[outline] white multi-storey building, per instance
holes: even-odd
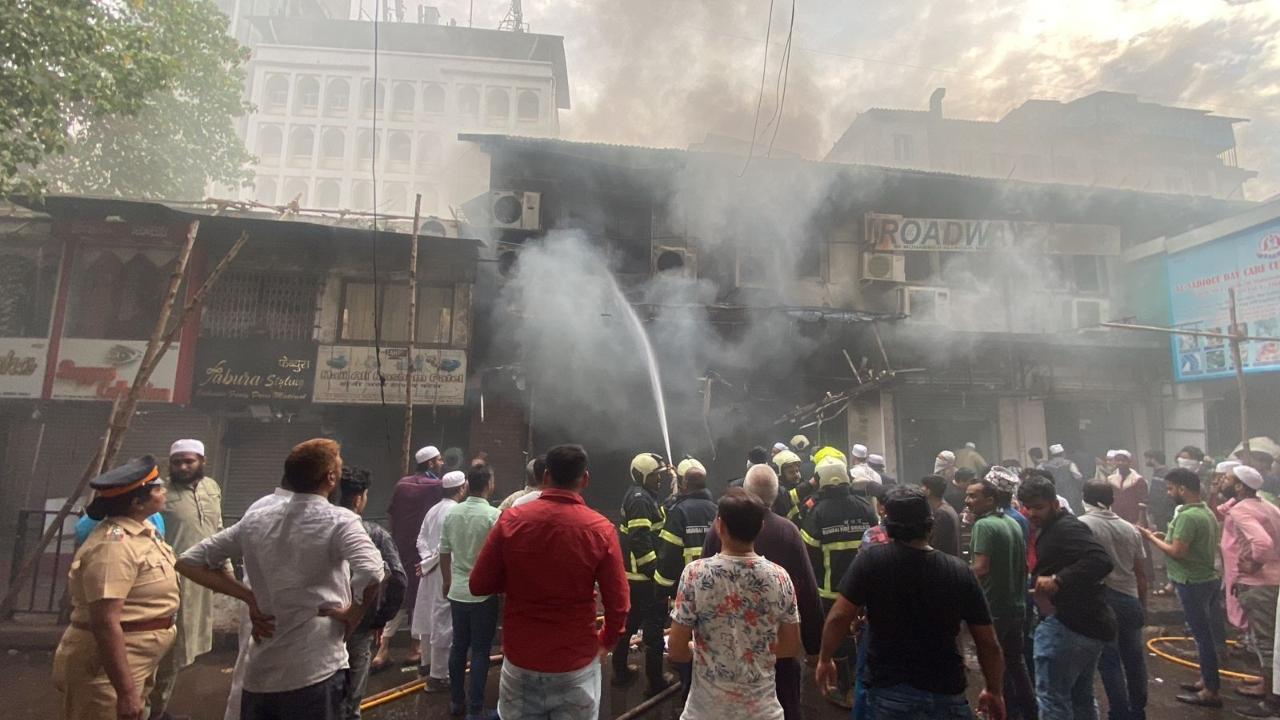
[[[412,214],[415,193],[423,194],[423,214],[449,216],[449,210],[488,188],[487,157],[457,140],[458,132],[485,132],[548,137],[559,136],[559,110],[569,108],[569,93],[562,37],[438,24],[438,14],[431,10],[401,22],[384,20],[375,25],[372,21],[275,14],[250,18],[248,98],[257,109],[244,122],[245,144],[257,158],[254,186],[242,189],[240,198],[279,205],[298,199],[300,207]]]

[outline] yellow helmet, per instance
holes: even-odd
[[[652,473],[657,471],[666,466],[666,462],[660,455],[653,453],[642,453],[635,456],[632,461],[630,467],[631,477],[634,484],[643,484],[646,477]]]
[[[802,462],[801,458],[793,452],[784,450],[777,453],[773,458],[772,462],[778,469],[782,469],[785,465]]]
[[[847,465],[843,457],[828,456],[817,463],[816,472],[821,487],[832,485],[844,484],[849,482],[849,473]]]
[[[797,434],[791,438],[790,443],[791,447],[795,449],[797,452],[801,452],[807,449],[811,444],[809,439],[804,434]]]
[[[829,446],[824,446],[817,451],[813,456],[813,462],[819,463],[828,458],[836,458],[843,464],[847,464],[847,459],[844,453],[833,447]]]
[[[704,476],[706,473],[705,466],[699,461],[693,458],[687,458],[678,464],[676,471],[678,476],[683,478],[689,470],[699,470]]]

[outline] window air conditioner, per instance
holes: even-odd
[[[450,238],[456,238],[460,237],[458,221],[451,219],[447,219],[435,217],[428,217],[420,223],[419,230],[420,234],[428,236]]]
[[[493,227],[498,228],[533,231],[540,231],[540,192],[493,191],[489,193],[488,214]]]
[[[905,259],[904,255],[885,253],[862,253],[862,279],[869,281],[879,281],[901,283],[905,282]]]
[[[1086,298],[1073,298],[1069,299],[1070,307],[1070,313],[1071,329],[1078,330],[1105,330],[1099,325],[1108,319],[1109,307],[1108,301],[1104,299]]]
[[[662,273],[676,273],[684,277],[697,278],[697,256],[694,251],[683,247],[653,246],[651,257],[651,272],[655,275]]]
[[[946,323],[951,321],[950,304],[950,292],[949,288],[908,286],[899,288],[901,312],[909,316],[911,320],[917,323]]]

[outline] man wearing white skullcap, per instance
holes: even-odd
[[[864,464],[867,460],[869,452],[867,447],[862,444],[855,444],[851,447],[850,454],[850,465],[853,466]]]
[[[170,446],[167,502],[162,514],[165,524],[166,539],[177,556],[222,529],[222,493],[215,479],[205,476],[205,445],[199,439],[178,439]],[[193,582],[185,581],[180,584],[180,605],[176,620],[177,640],[157,668],[155,684],[149,698],[152,719],[167,717],[166,709],[175,687],[179,670],[193,663],[196,658],[211,649],[213,636],[213,591]]]
[[[400,479],[395,486],[387,512],[388,525],[405,568],[415,568],[421,561],[417,548],[417,539],[426,515],[442,498],[443,490],[440,475],[444,467],[444,460],[438,447],[427,445],[415,452],[416,472]],[[377,672],[386,667],[389,660],[390,643],[393,636],[407,624],[412,628],[412,617],[416,607],[418,584],[410,582],[401,611],[385,627],[378,653],[371,662],[371,672]],[[403,661],[407,665],[417,665],[422,658],[418,636],[414,635],[415,641],[409,656]]]
[[[1071,511],[1076,514],[1083,513],[1083,475],[1076,464],[1065,455],[1065,448],[1060,444],[1054,444],[1049,447],[1050,459],[1043,465],[1043,469],[1051,474],[1058,494],[1066,500]]]
[[[452,641],[452,620],[450,604],[442,593],[443,579],[439,565],[441,532],[446,513],[467,495],[466,475],[461,471],[453,471],[444,475],[442,482],[444,497],[429,510],[423,521],[416,544],[421,561],[417,568],[417,575],[420,579],[412,625],[412,634],[425,644],[422,667],[430,667],[425,689],[428,693],[445,692],[450,689],[448,678],[448,659]]]

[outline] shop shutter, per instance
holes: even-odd
[[[305,440],[321,436],[319,424],[310,423],[265,423],[249,420],[228,421],[223,443],[223,465],[226,469],[220,479],[223,489],[223,515],[229,520],[242,516],[245,510],[257,499],[272,492],[279,484],[283,470],[284,461],[292,447]]]
[[[167,458],[170,445],[176,440],[188,438],[200,440],[208,446],[216,445],[212,432],[213,425],[210,416],[191,408],[140,406],[139,412],[133,419],[116,459],[117,464],[125,460],[147,454],[153,455],[161,466],[162,474],[167,475]],[[206,471],[215,479],[219,478],[218,468],[214,464]]]

